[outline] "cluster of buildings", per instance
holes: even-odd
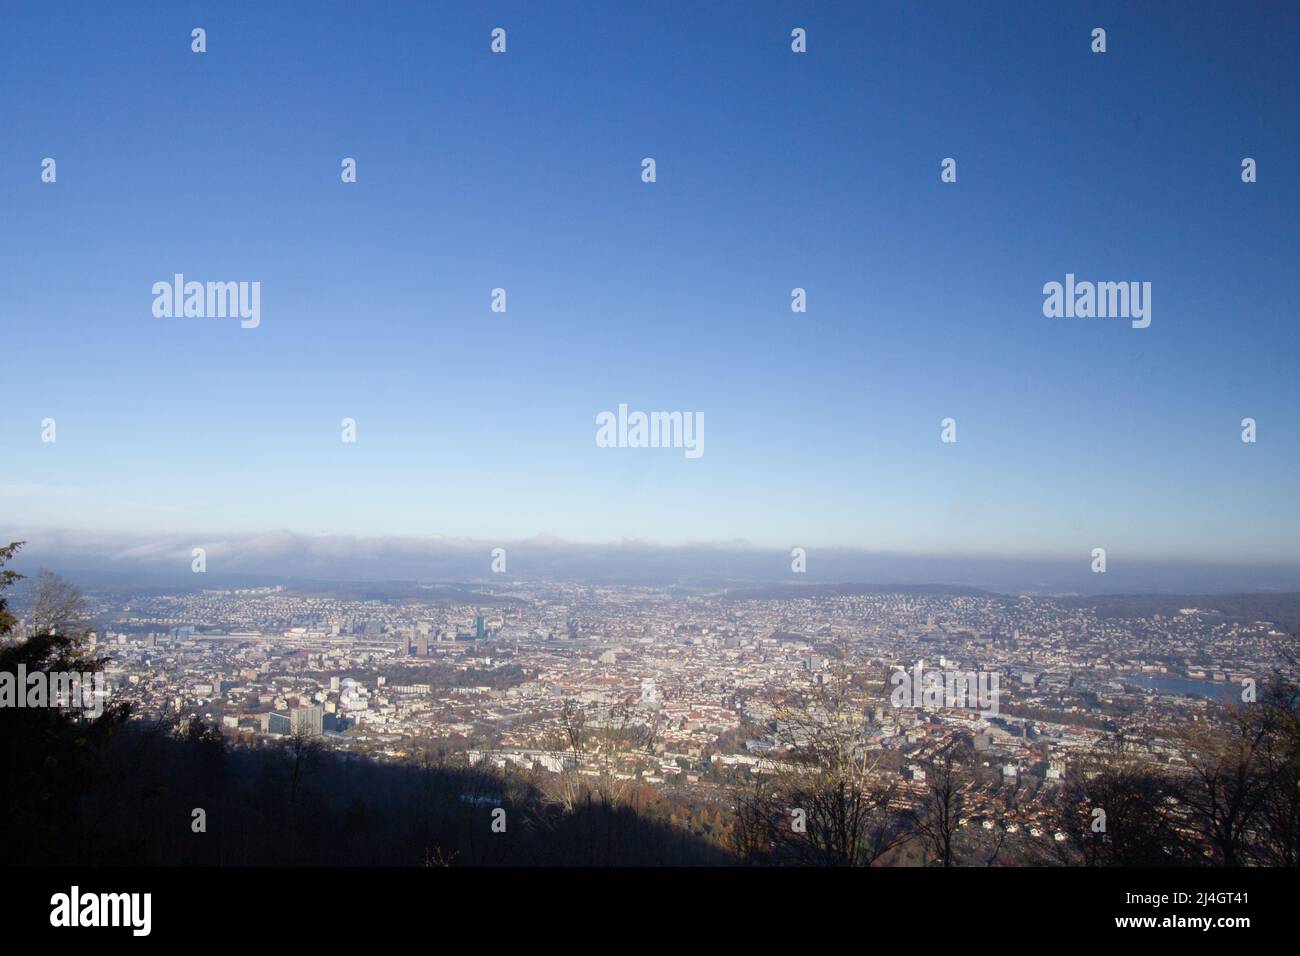
[[[1271,626],[1188,607],[1173,615],[1115,617],[1048,598],[927,594],[866,594],[757,597],[651,587],[605,587],[541,582],[456,594],[343,597],[272,588],[165,595],[97,595],[95,642],[109,656],[109,696],[132,700],[137,716],[196,716],[253,746],[300,734],[381,759],[407,759],[434,751],[540,773],[603,773],[648,784],[691,788],[703,798],[716,797],[747,778],[778,770],[791,743],[791,708],[808,716],[831,691],[860,730],[858,744],[877,772],[896,779],[903,798],[924,788],[926,761],[955,736],[970,739],[981,772],[969,795],[977,822],[1039,830],[1035,807],[1044,806],[1074,760],[1117,733],[1146,745],[1155,759],[1178,760],[1159,728],[1201,718],[1270,670],[1277,633]],[[889,675],[922,663],[932,669],[997,675],[996,708],[890,701]],[[997,810],[1016,806],[1014,819]]]

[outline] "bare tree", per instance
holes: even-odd
[[[573,812],[582,800],[585,790],[580,773],[588,743],[586,710],[571,699],[566,699],[559,715],[560,726],[557,737],[552,740],[552,749],[562,751],[565,755],[559,772],[543,790],[552,803],[560,806],[566,814]]]
[[[78,638],[83,637],[89,628],[83,595],[75,585],[49,570],[40,570],[29,586],[29,631],[32,636],[44,636],[55,635],[63,637]]]
[[[1198,851],[1190,836],[1188,810],[1178,801],[1170,768],[1154,762],[1147,750],[1120,736],[1098,744],[1069,768],[1052,808],[1048,823],[1062,837],[1049,845],[1048,857],[1054,862],[1075,866],[1163,866],[1186,865],[1198,863]]]
[[[109,657],[95,657],[86,646],[88,632],[83,597],[74,585],[49,571],[41,571],[28,587],[30,625],[27,636],[18,642],[0,646],[10,666],[22,663],[29,673],[39,670],[54,672],[78,671],[83,673],[101,671]],[[0,636],[11,630],[13,619],[5,609],[5,603],[0,596]],[[22,576],[7,570],[0,570],[0,593]],[[16,552],[21,542],[0,549],[0,567]],[[116,714],[122,709],[114,704],[111,708]]]
[[[568,760],[554,784],[547,788],[549,798],[570,812],[585,800],[590,802],[593,791],[602,803],[614,808],[623,802],[636,781],[620,770],[622,762],[641,753],[652,753],[660,732],[660,720],[656,711],[644,715],[635,705],[635,698],[629,695],[606,707],[585,707],[566,699],[559,716],[558,746],[566,752]]]
[[[657,724],[646,722],[634,706],[634,698],[629,695],[609,706],[603,714],[598,714],[595,722],[588,721],[587,726],[592,730],[596,745],[593,754],[598,772],[597,788],[603,802],[612,807],[622,804],[634,781],[620,770],[623,758],[652,750]]]
[[[870,866],[912,836],[896,803],[896,783],[878,770],[884,752],[867,744],[873,728],[867,713],[867,701],[883,698],[884,679],[879,682],[880,694],[871,696],[874,683],[853,672],[841,651],[825,672],[811,677],[806,689],[776,707],[773,729],[777,746],[769,766],[762,768],[770,779],[756,784],[752,793],[741,794],[736,816],[737,833],[751,856],[768,852],[779,861],[828,866]]]
[[[1264,741],[1261,756],[1268,782],[1268,792],[1256,823],[1256,839],[1250,848],[1253,861],[1263,866],[1300,866],[1300,684],[1297,680],[1297,653],[1292,645],[1282,649],[1282,662],[1272,676],[1260,698],[1261,719],[1267,722],[1270,731]]]
[[[1218,865],[1235,866],[1244,864],[1248,838],[1261,820],[1270,792],[1267,756],[1271,729],[1259,704],[1247,704],[1232,708],[1225,720],[1198,727],[1185,727],[1177,731],[1176,738],[1182,746],[1190,772],[1174,780],[1175,797],[1190,809],[1195,826],[1211,850]]]
[[[762,776],[754,775],[751,780],[749,789],[738,793],[729,838],[731,848],[738,858],[748,864],[761,864],[768,860],[774,848],[774,821],[785,803]]]
[[[966,775],[959,761],[958,741],[949,741],[926,764],[926,791],[917,819],[916,831],[923,839],[933,864],[949,867],[956,865],[955,838],[961,824],[964,805],[964,791],[968,783]]]

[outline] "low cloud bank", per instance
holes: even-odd
[[[150,535],[0,526],[0,540],[28,541],[14,568],[24,574],[45,566],[90,587],[107,585],[208,587],[299,580],[324,581],[509,582],[513,580],[557,579],[594,584],[671,584],[709,588],[781,584],[951,585],[1007,593],[1082,594],[1144,593],[1218,593],[1248,591],[1300,591],[1300,565],[1240,565],[1146,561],[1126,562],[1121,555],[1110,554],[1106,573],[1092,573],[1088,554],[1077,559],[897,554],[848,549],[807,549],[806,573],[792,573],[789,551],[756,548],[733,542],[666,547],[632,540],[605,544],[578,544],[543,536],[512,542],[430,537],[368,537],[300,534],[288,531],[229,535],[182,534]],[[190,571],[194,548],[204,548],[207,572],[201,575]],[[494,548],[505,549],[505,574],[491,573]]]

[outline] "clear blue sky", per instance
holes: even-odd
[[[111,529],[314,532],[705,541],[1009,554],[1076,554],[1096,546],[1144,557],[1194,556],[1233,561],[1297,555],[1300,389],[1297,281],[1300,247],[1300,13],[1295,5],[672,3],[662,4],[196,3],[6,4],[0,38],[0,336],[6,385],[0,422],[0,523]],[[243,331],[235,320],[155,319],[150,286],[178,271],[192,279],[261,281],[261,327]],[[1151,281],[1153,324],[1140,331],[1121,320],[1044,318],[1041,286],[1070,272],[1082,279]],[[595,415],[618,406],[704,412],[706,454],[596,448]],[[492,27],[508,29],[508,53],[488,52]],[[939,420],[957,419],[958,444],[939,443]],[[1089,52],[1091,27],[1108,29],[1108,53]],[[806,316],[788,309],[793,286],[809,290]],[[1258,444],[1239,441],[1242,417],[1258,419]],[[358,159],[358,183],[339,182],[342,157]],[[790,53],[793,26],[807,28],[809,53]],[[40,183],[42,157],[57,158],[58,183]],[[1243,156],[1259,161],[1258,183],[1239,181]],[[342,417],[358,420],[358,443],[339,441]],[[207,28],[208,53],[190,52],[192,27]],[[507,288],[508,313],[488,310],[494,286]],[[939,163],[957,158],[958,183],[940,183]],[[657,159],[658,183],[640,182],[642,157]],[[40,443],[40,421],[56,418],[58,443]]]

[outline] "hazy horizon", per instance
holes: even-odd
[[[515,541],[426,536],[356,536],[294,533],[286,530],[234,535],[86,532],[0,525],[0,538],[27,542],[12,566],[25,574],[44,566],[85,583],[200,588],[237,580],[472,582],[508,588],[512,581],[562,580],[594,584],[676,584],[709,588],[754,584],[911,586],[944,585],[1008,593],[1099,595],[1129,593],[1177,594],[1300,591],[1300,563],[1108,558],[1107,573],[1093,573],[1089,556],[931,554],[802,545],[805,571],[793,573],[791,551],[740,542],[659,544],[641,541],[573,542],[542,534]],[[201,576],[192,572],[192,549],[203,548],[207,567]],[[493,550],[502,548],[505,571],[492,572]]]

